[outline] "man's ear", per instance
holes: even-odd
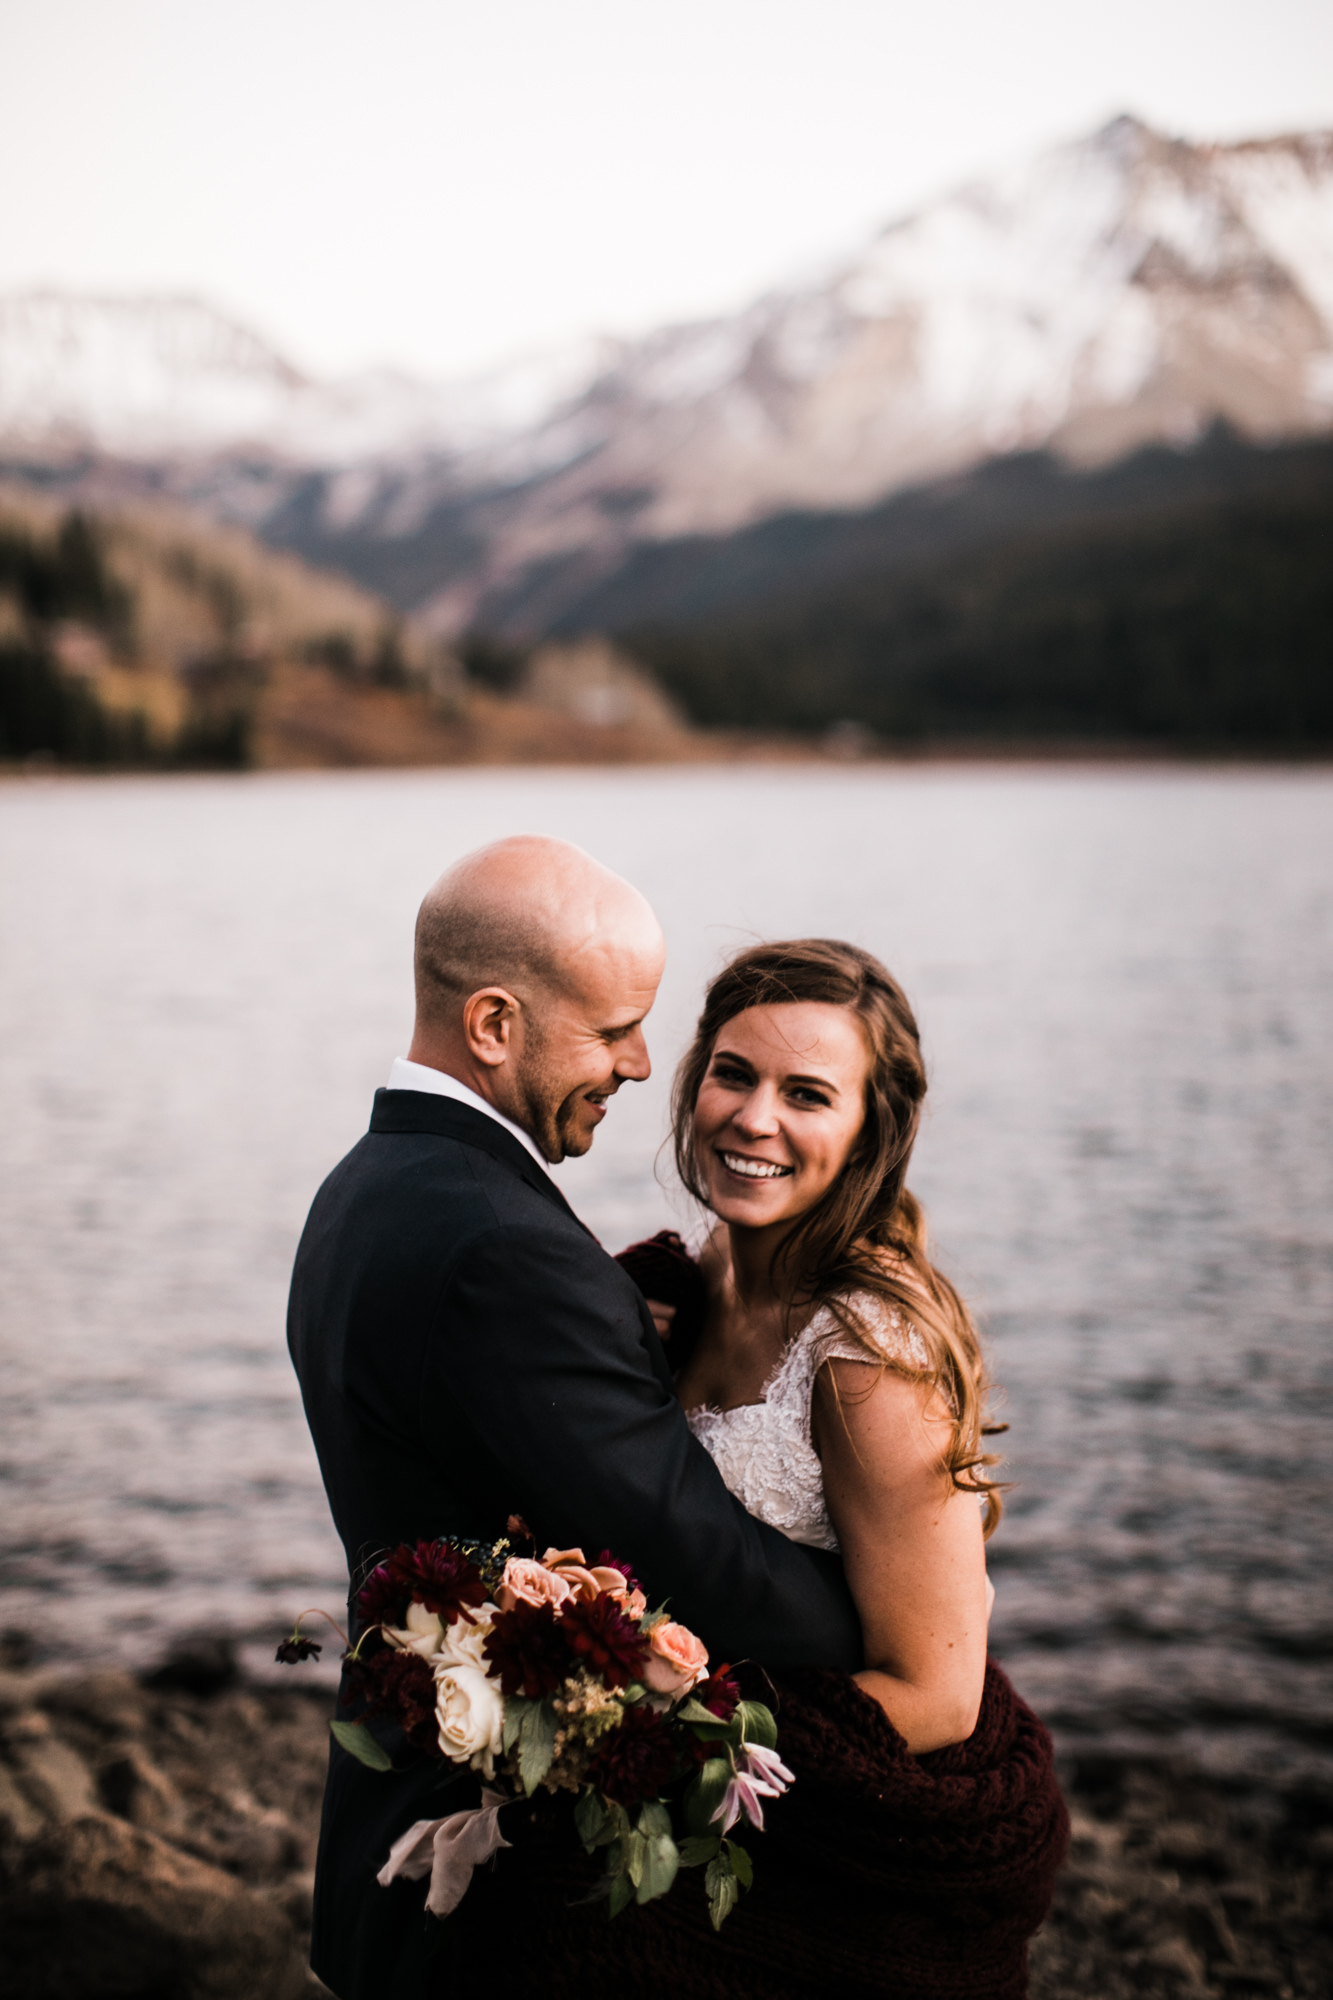
[[[474,992],[463,1005],[463,1030],[469,1052],[476,1061],[490,1067],[499,1067],[510,1054],[512,1028],[520,1012],[519,1002],[505,988],[491,987]]]

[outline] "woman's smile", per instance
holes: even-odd
[[[793,1166],[740,1154],[733,1151],[715,1148],[716,1155],[730,1173],[740,1178],[751,1180],[762,1180],[788,1176],[794,1172]]]

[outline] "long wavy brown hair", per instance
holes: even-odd
[[[842,1172],[819,1202],[796,1221],[777,1251],[775,1275],[788,1297],[793,1316],[828,1306],[872,1360],[939,1389],[952,1415],[952,1434],[942,1464],[957,1488],[984,1495],[986,1535],[999,1523],[1002,1493],[985,1475],[998,1460],[982,1442],[1006,1427],[987,1422],[988,1382],[977,1328],[961,1296],[928,1256],[925,1215],[905,1181],[928,1084],[917,1025],[905,993],[877,958],[854,945],[831,939],[802,939],[754,946],[742,952],[711,982],[692,1043],[675,1074],[672,1102],[675,1160],[686,1190],[707,1207],[695,1146],[694,1109],[720,1031],[738,1015],[754,1007],[809,1002],[847,1007],[857,1015],[871,1052],[863,1124]],[[887,1359],[849,1301],[867,1292],[918,1331],[929,1361],[919,1370],[904,1358]]]

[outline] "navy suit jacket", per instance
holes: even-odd
[[[319,1189],[298,1249],[289,1305],[289,1342],[335,1523],[355,1582],[380,1553],[400,1542],[459,1533],[498,1538],[513,1512],[529,1521],[540,1543],[612,1551],[632,1564],[653,1603],[663,1601],[722,1658],[856,1670],[862,1663],[860,1626],[837,1558],[798,1545],[746,1514],[686,1425],[645,1300],[521,1144],[487,1115],[437,1094],[378,1091],[369,1131]],[[408,2000],[431,1987],[431,1932],[420,1883],[380,1889],[374,1879],[394,1838],[416,1819],[438,1815],[446,1769],[433,1759],[390,1774],[372,1773],[333,1746],[317,1874],[313,1967],[341,2000]]]

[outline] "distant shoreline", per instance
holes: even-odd
[[[1333,771],[1333,749],[1279,755],[1269,749],[1246,755],[1233,750],[1188,752],[1144,746],[943,745],[877,750],[849,757],[820,749],[817,745],[763,744],[701,753],[697,747],[670,755],[578,755],[501,758],[479,756],[409,762],[341,763],[272,762],[235,768],[75,765],[40,759],[0,760],[0,784],[16,785],[50,781],[147,779],[178,782],[191,779],[254,779],[270,777],[466,772],[511,775],[527,772],[697,771],[720,772],[727,769],[777,769],[853,773],[981,768],[1106,771],[1205,772],[1218,771],[1261,772]]]

